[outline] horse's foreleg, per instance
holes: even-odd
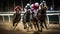
[[[36,23],[32,23],[34,24],[34,27],[37,31],[37,27]]]
[[[30,26],[32,30],[33,26],[32,22],[31,21],[31,25]]]
[[[43,23],[44,22],[40,22],[40,25],[41,31],[42,33]]]
[[[45,20],[44,23],[44,24],[47,30],[48,30],[47,25]]]
[[[14,29],[12,30],[15,30],[18,24],[17,22],[15,25],[14,23]]]
[[[13,23],[13,27],[15,24],[16,23]]]
[[[28,28],[27,27],[27,24],[25,22],[24,24],[24,29]]]
[[[27,30],[29,31],[30,24],[28,22],[27,25]]]
[[[40,28],[38,27],[40,27],[38,22],[36,22],[36,24],[39,32]]]

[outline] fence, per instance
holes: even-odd
[[[16,12],[0,12],[0,17],[1,15],[3,19],[3,23],[5,20],[4,16],[8,16],[9,22],[11,22],[11,17],[9,16],[14,16],[12,15]],[[49,23],[49,18],[50,14],[51,16],[56,15],[58,15],[59,19],[59,25],[60,23],[60,15],[59,11],[47,11],[47,15],[46,13],[48,21],[48,25]],[[26,13],[22,11],[21,14],[21,16],[23,16],[24,13]],[[51,12],[52,12],[52,13],[51,14]],[[54,12],[55,12],[55,13],[54,14]],[[21,18],[22,18],[22,17],[21,17]]]

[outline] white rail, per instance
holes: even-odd
[[[0,12],[0,16],[2,16],[3,19],[3,23],[5,20],[4,20],[4,16],[8,16],[9,19],[9,22],[10,22],[10,16],[13,16],[14,13],[16,12],[5,12],[3,13],[3,12]],[[50,14],[46,14],[47,15],[48,23],[49,24],[49,18],[48,15],[58,15],[59,17],[60,18],[59,14],[60,15],[60,13],[50,13]],[[21,16],[26,12],[21,12]],[[59,24],[60,24],[60,19],[59,19]],[[47,11],[47,12],[50,12],[50,11]],[[51,12],[54,12],[54,11],[51,11]],[[55,12],[57,12],[56,10]],[[58,12],[59,12],[59,11]]]

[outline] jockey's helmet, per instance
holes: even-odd
[[[27,2],[27,6],[30,6],[29,2],[28,4]]]
[[[36,1],[35,6],[38,6],[40,4],[37,2]]]
[[[41,1],[44,3],[46,3],[46,1]]]
[[[31,9],[34,5],[35,4],[31,4]]]

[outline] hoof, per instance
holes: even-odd
[[[25,30],[27,27],[24,27]]]
[[[42,30],[38,30],[38,32],[42,32]]]

